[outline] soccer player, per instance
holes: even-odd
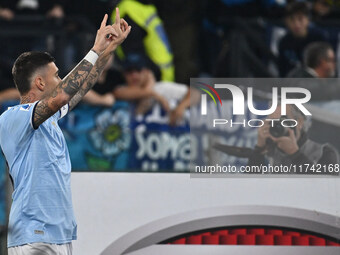
[[[93,48],[77,66],[62,80],[58,77],[58,71],[53,58],[48,53],[36,52],[27,52],[20,55],[14,64],[12,72],[16,86],[21,96],[21,103],[5,111],[0,118],[0,144],[7,161],[10,175],[14,189],[8,227],[8,249],[9,255],[53,255],[72,255],[72,240],[76,239],[77,226],[72,206],[70,185],[71,167],[69,155],[66,143],[57,121],[74,107],[91,88],[96,82],[110,56],[129,34],[131,27],[118,15],[120,10],[116,9],[117,17],[113,25],[106,25],[108,16],[106,14],[97,33]]]

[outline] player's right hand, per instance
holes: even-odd
[[[98,54],[101,54],[109,45],[112,41],[114,37],[118,37],[119,35],[114,27],[110,25],[106,25],[108,17],[108,16],[106,13],[101,23],[101,25],[97,32],[97,33],[94,45],[92,49]]]

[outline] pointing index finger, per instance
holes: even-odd
[[[116,18],[115,22],[116,24],[120,24],[120,16],[119,9],[117,6],[116,11]]]
[[[108,16],[109,15],[105,14],[103,20],[102,20],[100,28],[104,28],[105,27],[107,22]]]

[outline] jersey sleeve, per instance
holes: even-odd
[[[34,114],[33,116],[36,107],[39,101],[34,102],[34,103],[21,106],[20,107],[18,112],[17,113],[19,119],[23,118],[23,125],[25,125],[26,119],[29,115],[29,126],[34,130],[36,129],[33,124],[33,120]],[[25,113],[26,112],[28,113]]]
[[[62,118],[68,113],[69,109],[69,105],[67,104],[66,104],[58,110],[55,114],[50,117],[51,118],[55,119],[57,121]],[[33,123],[33,117],[35,109],[36,106],[39,101],[38,101],[34,103],[33,104],[31,107],[32,109],[30,115],[31,115],[31,119],[30,123],[32,128],[35,129]]]

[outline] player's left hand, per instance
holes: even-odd
[[[270,135],[270,139],[272,139],[280,150],[289,155],[291,155],[297,152],[299,149],[294,131],[292,129],[288,128],[289,136],[275,137],[274,137]]]

